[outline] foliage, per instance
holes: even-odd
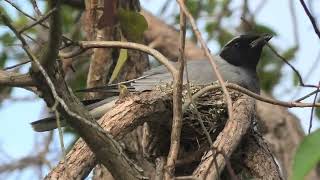
[[[125,10],[121,8],[118,11],[118,17],[120,22],[120,26],[122,33],[127,40],[133,42],[141,42],[143,38],[143,34],[144,32],[148,27],[147,21],[145,19],[140,13],[134,11],[126,10]]]
[[[116,66],[115,67],[112,74],[110,79],[109,82],[110,83],[111,83],[117,78],[119,73],[120,73],[121,69],[125,63],[128,57],[128,50],[126,49],[121,49],[119,55]]]
[[[304,138],[304,139],[297,150],[294,159],[293,170],[293,174],[292,179],[295,180],[299,180],[304,179],[305,176],[316,166],[319,161],[320,163],[320,140],[319,142],[320,136],[320,129],[318,129],[318,130],[310,134]]]

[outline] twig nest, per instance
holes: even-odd
[[[183,124],[181,140],[181,145],[188,151],[192,151],[209,145],[204,129],[201,125],[201,120],[206,130],[210,135],[213,141],[215,140],[219,133],[223,128],[225,124],[228,117],[227,107],[227,103],[224,94],[220,87],[206,92],[195,100],[193,102],[185,111],[183,117]],[[202,86],[190,84],[190,88],[184,87],[183,94],[183,102],[185,102],[189,99],[188,88],[191,93],[192,96],[201,89],[206,86],[202,85]],[[157,86],[157,89],[166,93],[172,93],[172,84],[166,85]],[[241,94],[237,92],[233,91],[229,91],[232,101],[236,101]],[[216,82],[211,85],[219,85]]]

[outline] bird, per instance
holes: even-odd
[[[260,86],[256,68],[259,62],[263,48],[273,36],[269,34],[243,34],[234,38],[227,42],[218,55],[215,56],[216,63],[221,74],[224,80],[225,81],[236,84],[257,94],[260,94]],[[142,76],[134,80],[128,81],[126,82],[131,90],[139,92],[153,90],[155,86],[172,82],[172,74],[162,65],[144,72]],[[210,63],[207,59],[201,59],[199,60],[188,60],[186,68],[187,68],[189,82],[195,85],[206,85],[218,81]],[[112,96],[97,102],[87,105],[86,108],[94,118],[99,118],[112,108],[118,98],[117,96]],[[35,121],[31,123],[32,128],[37,132],[51,131],[57,127],[55,116],[51,115],[51,116]],[[80,90],[80,92],[109,91],[111,87],[107,85],[102,87],[97,87]],[[61,126],[66,126],[66,120],[61,120]],[[186,73],[183,74],[183,82],[186,83]],[[177,63],[172,62],[175,67]]]

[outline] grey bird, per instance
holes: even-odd
[[[255,93],[259,94],[260,90],[259,79],[256,72],[256,68],[260,58],[263,47],[273,36],[266,34],[262,35],[252,34],[245,34],[234,38],[223,47],[219,55],[214,58],[215,59],[221,74],[224,80],[241,86]],[[162,65],[145,72],[143,76],[127,83],[129,88],[135,91],[145,91],[152,90],[157,85],[173,82],[170,72]],[[188,76],[191,83],[195,85],[204,85],[209,84],[217,80],[209,61],[205,59],[201,60],[195,60],[187,61]],[[111,109],[118,97],[114,96],[86,106],[91,115],[95,118],[101,118],[107,111]],[[58,127],[54,116],[51,116],[31,123],[34,130],[38,132],[49,131]],[[82,92],[109,91],[111,87],[107,85],[108,86],[92,88],[81,90]],[[66,126],[66,120],[61,121],[62,126]],[[186,83],[186,76],[184,72],[184,83]]]

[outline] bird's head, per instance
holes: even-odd
[[[223,48],[220,53],[220,56],[224,59],[229,63],[233,65],[253,69],[255,70],[258,63],[261,55],[262,49],[267,42],[272,38],[272,36],[268,34],[261,35],[253,34],[247,34],[245,35],[241,35],[233,39],[226,44]]]

